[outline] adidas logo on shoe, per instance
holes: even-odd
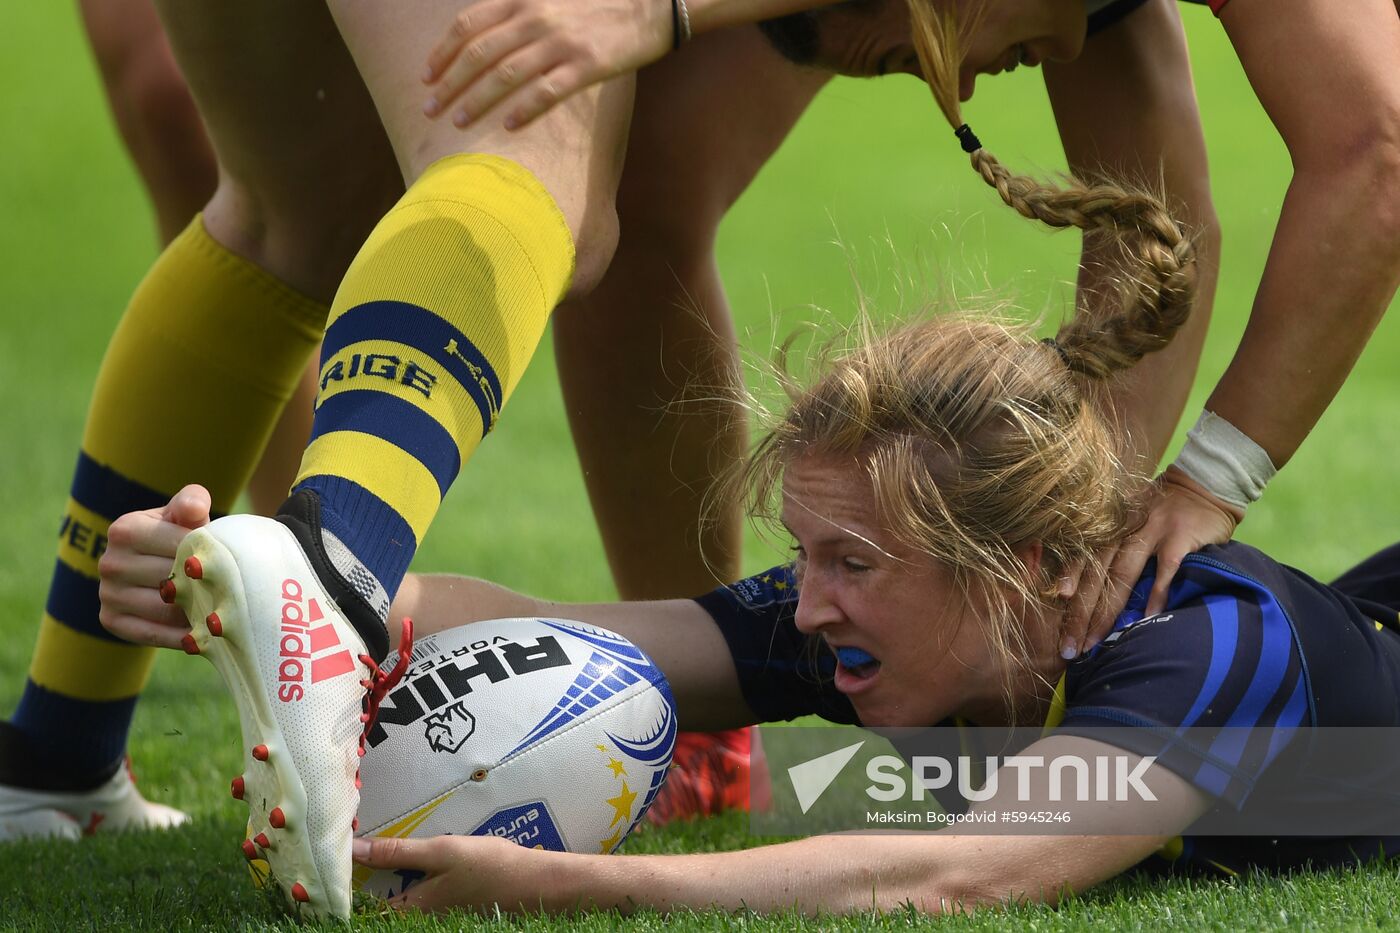
[[[299,581],[290,577],[282,582],[281,593],[282,601],[279,650],[281,660],[278,669],[278,699],[284,703],[301,701],[304,697],[308,664],[310,669],[310,682],[314,684],[354,672],[355,660],[351,652],[343,647],[333,624],[315,625],[325,617],[318,600],[313,598],[303,601],[304,589]]]

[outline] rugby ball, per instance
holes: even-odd
[[[418,639],[403,679],[384,699],[366,742],[357,835],[371,837],[424,837],[446,834],[499,836],[528,847],[585,853],[612,853],[638,823],[664,784],[677,734],[675,703],[663,674],[640,649],[618,634],[578,622],[539,617],[482,621]],[[421,877],[421,873],[376,871],[356,866],[355,888],[386,897],[395,896]]]

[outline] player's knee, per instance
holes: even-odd
[[[229,250],[245,258],[310,297],[328,304],[354,257],[376,223],[398,196],[397,179],[388,179],[378,186],[363,179],[348,179],[339,184],[332,178],[308,191],[296,191],[297,185],[266,186],[226,173],[220,179],[219,188],[205,212],[205,223],[211,235]]]
[[[577,221],[569,223],[575,244],[575,269],[568,294],[568,298],[575,299],[588,295],[602,281],[610,266],[618,247],[620,227],[617,212],[609,199],[605,204],[592,205]]]

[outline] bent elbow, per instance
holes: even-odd
[[[1400,258],[1400,110],[1375,115],[1342,145],[1294,156],[1295,182],[1324,187],[1320,194],[1345,209],[1357,225],[1378,247]]]
[[[1386,133],[1373,135],[1356,160],[1357,169],[1361,174],[1361,184],[1368,189],[1375,224],[1374,235],[1384,238],[1396,251],[1400,253],[1400,113],[1396,113],[1392,119]]]

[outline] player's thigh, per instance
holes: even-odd
[[[185,81],[173,58],[151,0],[78,0],[86,31],[118,130],[151,195],[164,241],[171,240],[208,201],[217,181],[214,159]]]
[[[513,132],[503,129],[499,118],[488,118],[460,130],[448,119],[428,120],[422,112],[428,91],[421,81],[429,50],[441,39],[455,15],[473,0],[417,0],[407,16],[399,4],[380,0],[329,0],[329,7],[375,101],[406,178],[410,182],[433,161],[460,152],[484,152],[514,159],[537,176],[558,203],[575,237],[581,272],[592,239],[615,239],[615,216],[612,203],[625,152],[627,127],[631,111],[632,77],[621,78],[574,96],[525,129]]]
[[[617,200],[626,238],[676,238],[708,244],[720,220],[777,150],[830,74],[796,66],[779,56],[755,26],[742,26],[708,34],[639,74],[626,171]]]
[[[92,52],[108,89],[121,84],[134,72],[150,71],[163,66],[170,72],[176,71],[164,46],[161,25],[151,0],[79,0],[78,5]],[[165,60],[152,62],[153,58]]]
[[[321,0],[155,0],[170,43],[201,112],[220,164],[220,186],[206,216],[212,232],[227,244],[320,296],[331,289],[375,222],[402,191],[402,181],[370,97]]]

